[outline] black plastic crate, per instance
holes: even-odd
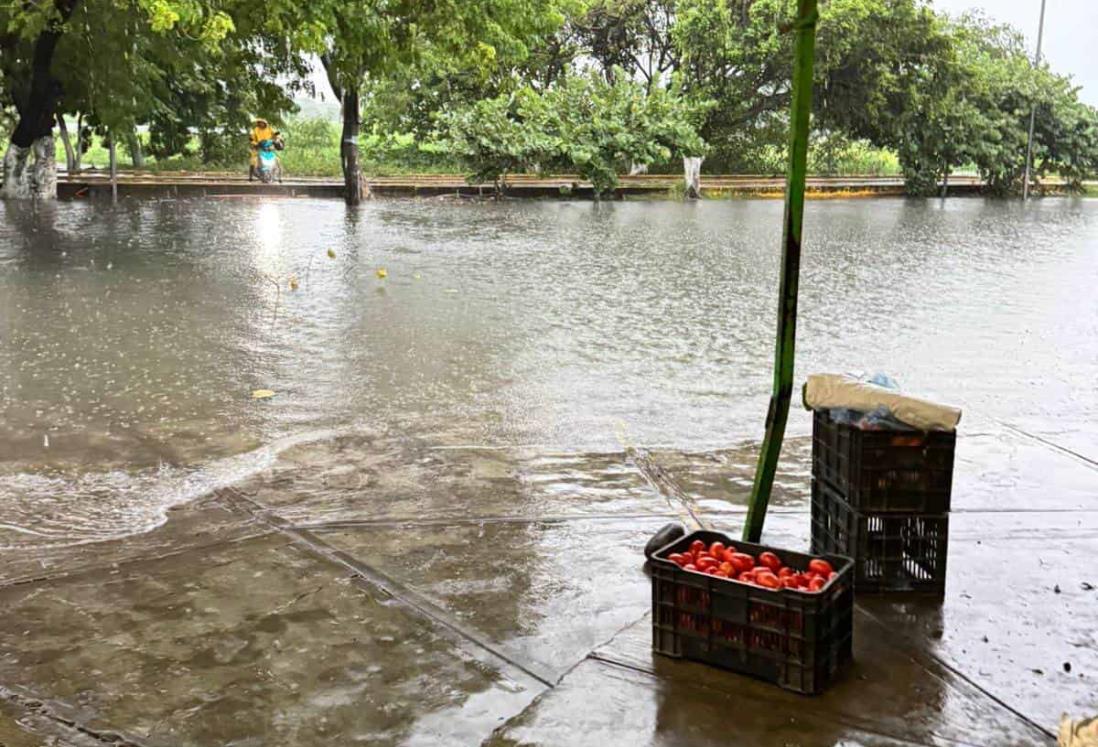
[[[813,477],[829,484],[854,508],[861,511],[939,514],[949,512],[956,438],[956,432],[933,431],[862,430],[852,425],[835,422],[826,411],[815,411],[813,428]]]
[[[812,490],[812,550],[821,553],[838,553],[851,557],[854,563],[853,576],[854,586],[858,592],[911,592],[942,595],[945,587],[949,521],[948,514],[901,514],[889,512],[863,512],[852,508],[833,488],[815,479]]]
[[[735,540],[717,532],[695,531],[656,552],[651,559],[653,646],[656,653],[699,661],[763,679],[799,693],[818,694],[839,676],[852,660],[853,587],[851,559],[829,554],[813,556]],[[698,538],[708,545],[717,540],[756,556],[767,549],[779,555],[787,565],[803,571],[812,557],[824,557],[839,574],[823,591],[812,593],[789,589],[768,589],[683,569],[666,557],[672,553],[685,551]]]

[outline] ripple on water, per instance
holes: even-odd
[[[758,439],[770,390],[781,204],[771,201],[594,204],[578,202],[467,203],[379,201],[350,212],[335,200],[126,201],[116,206],[76,202],[38,208],[0,204],[0,468],[0,542],[90,542],[158,526],[167,507],[234,475],[233,456],[295,434],[367,424],[440,443],[610,451],[627,444],[694,450]],[[1033,203],[881,199],[814,202],[807,209],[798,342],[798,376],[816,370],[884,370],[915,391],[1072,441],[1076,449],[1093,451],[1092,426],[1098,415],[1098,225],[1098,201],[1049,199]],[[794,409],[790,435],[807,433],[808,418]],[[276,390],[271,400],[251,400],[251,390]]]
[[[170,509],[242,481],[271,467],[283,451],[310,443],[329,440],[341,434],[329,429],[286,437],[249,452],[214,460],[204,465],[192,467],[162,467],[133,471],[114,470],[103,472],[90,471],[72,475],[18,472],[4,475],[0,488],[0,551],[40,548],[55,548],[121,538],[157,528],[165,522]]]

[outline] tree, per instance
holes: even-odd
[[[529,87],[516,93],[478,101],[447,113],[445,122],[448,132],[447,146],[467,165],[469,181],[479,183],[489,181],[494,184],[497,194],[504,191],[506,174],[518,171],[536,170],[556,157],[560,147],[556,134],[548,131],[543,101],[538,93]]]
[[[714,103],[701,126],[701,134],[711,146],[710,163],[724,170],[740,170],[759,158],[760,152],[768,148],[783,149],[786,131],[785,114],[788,107],[789,79],[792,58],[789,35],[781,33],[780,24],[790,17],[791,4],[785,0],[679,0],[670,34],[679,58],[676,74],[686,95]]]
[[[620,174],[628,170],[631,164],[667,161],[673,154],[700,155],[705,147],[695,128],[698,110],[672,91],[660,88],[649,91],[642,85],[627,78],[619,67],[608,80],[597,73],[577,74],[564,79],[542,92],[528,86],[517,93],[482,101],[448,115],[449,145],[466,163],[473,179],[490,179],[496,182],[508,172],[526,168],[573,170],[592,183],[597,198],[613,190]]]
[[[219,8],[202,5],[196,0],[54,0],[50,2],[9,4],[0,8],[0,27],[6,30],[0,41],[4,103],[13,107],[18,115],[4,160],[4,183],[0,193],[7,198],[50,197],[56,196],[53,129],[58,113],[65,110],[67,102],[80,102],[82,112],[92,108],[94,124],[107,129],[133,122],[145,104],[135,92],[145,90],[152,78],[152,69],[137,53],[139,40],[146,31],[165,35],[178,28],[210,51],[235,28],[230,17]],[[82,25],[87,32],[83,45],[74,30]]]
[[[347,203],[354,204],[362,199],[362,179],[358,159],[358,138],[361,127],[361,91],[371,80],[408,74],[422,59],[437,62],[447,58],[450,64],[464,70],[477,70],[491,67],[501,51],[510,58],[525,56],[528,39],[563,21],[555,3],[536,0],[483,0],[475,3],[458,0],[402,0],[381,3],[377,0],[330,0],[312,6],[319,14],[321,25],[328,30],[327,47],[322,59],[329,81],[343,108],[343,129],[341,141],[341,156]]]
[[[627,172],[632,165],[667,161],[673,156],[696,156],[704,154],[705,144],[697,132],[696,121],[705,108],[689,102],[675,91],[660,87],[651,90],[627,78],[618,67],[610,77],[611,82],[595,74],[571,76],[544,93],[544,114],[548,121],[547,129],[555,135],[559,143],[558,164],[573,168],[593,184],[596,196],[609,192],[617,185],[618,174]]]
[[[968,72],[964,94],[977,110],[970,123],[971,132],[966,140],[970,143],[971,158],[991,192],[1000,194],[1020,191],[1025,165],[1025,151],[1030,113],[1034,112],[1034,172],[1037,177],[1056,171],[1076,185],[1084,176],[1094,173],[1098,162],[1098,112],[1078,100],[1078,90],[1067,78],[1054,74],[1044,65],[1034,68],[1029,60],[1022,36],[1010,28],[993,24],[981,16],[967,15],[955,23],[953,33],[963,64]]]
[[[678,64],[677,50],[670,35],[675,16],[675,0],[592,0],[577,12],[569,23],[582,57],[593,59],[606,76],[613,76],[615,70],[624,72],[629,78],[642,81],[650,89],[667,83],[671,72]]]
[[[61,84],[52,74],[51,67],[54,54],[63,32],[63,26],[72,14],[78,0],[55,0],[51,3],[21,5],[8,19],[0,14],[0,27],[7,30],[0,45],[4,61],[4,80],[10,87],[10,101],[17,113],[17,119],[3,163],[3,185],[0,189],[0,196],[7,198],[25,198],[55,194],[55,169],[52,130],[61,91]]]

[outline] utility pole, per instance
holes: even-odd
[[[1023,189],[1023,199],[1028,201],[1032,152],[1035,124],[1035,115],[1036,103],[1031,109],[1027,142]],[[1034,65],[1034,69],[1039,68],[1041,57],[1046,0],[1041,0],[1041,6],[1038,35]]]

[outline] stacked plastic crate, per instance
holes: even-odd
[[[826,409],[813,413],[812,552],[845,555],[854,559],[854,588],[861,593],[895,591],[943,594],[945,585],[950,505],[956,434],[951,431],[862,430],[855,425],[835,421]]]

